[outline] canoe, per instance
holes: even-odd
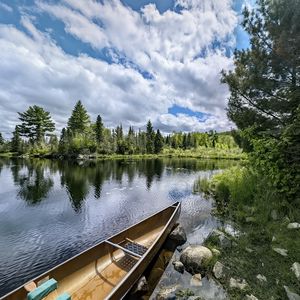
[[[49,300],[66,299],[77,300],[122,299],[140,277],[163,244],[169,234],[174,227],[180,213],[181,206],[178,201],[172,205],[151,216],[90,248],[39,276],[28,283],[20,287],[0,299],[10,300],[37,299]]]

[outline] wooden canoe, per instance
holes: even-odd
[[[57,282],[57,288],[46,296],[43,300],[56,300],[61,294],[66,293],[70,295],[72,300],[77,300],[122,299],[143,273],[162,245],[174,226],[179,216],[181,207],[179,202],[170,206],[98,244],[86,250],[34,279],[30,282],[20,287],[0,299],[11,300],[22,300],[27,298],[28,291],[24,288],[33,285],[39,286],[46,281],[54,278]]]

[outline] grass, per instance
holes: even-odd
[[[190,158],[213,159],[227,159],[238,160],[247,158],[246,154],[242,152],[240,148],[225,149],[213,148],[199,147],[196,149],[185,149],[187,150],[179,149],[164,149],[161,153],[157,154],[123,154],[125,155],[117,154],[96,154],[96,153],[83,156],[92,159],[132,159],[148,159],[165,157],[184,158]],[[36,157],[46,157],[50,158],[53,157],[57,157],[61,154],[57,153],[52,153],[43,149],[25,155]],[[10,157],[17,155],[13,153],[1,153],[0,156]]]
[[[253,294],[259,299],[287,299],[283,285],[287,286],[296,293],[300,294],[300,283],[296,278],[295,274],[291,271],[291,267],[294,262],[300,262],[300,238],[298,229],[291,230],[286,227],[289,222],[300,222],[300,213],[295,204],[289,203],[277,195],[265,179],[246,166],[227,169],[223,173],[217,174],[210,180],[199,180],[195,187],[216,200],[216,212],[225,222],[232,221],[242,234],[236,239],[232,247],[221,249],[220,261],[226,266],[227,276],[221,282],[227,290],[231,299],[245,299],[246,294]],[[249,286],[245,291],[229,288],[229,277],[245,279]],[[274,251],[274,247],[288,249],[288,256],[284,257]],[[261,282],[256,277],[259,273],[267,278],[267,282]],[[214,241],[207,239],[206,244],[211,247],[215,246]]]

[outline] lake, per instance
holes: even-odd
[[[197,178],[210,176],[219,170],[238,163],[234,161],[217,161],[190,159],[159,159],[84,161],[66,161],[35,159],[28,160],[12,159],[0,159],[0,297],[15,288],[36,276],[91,246],[169,205],[176,201],[182,201],[182,211],[180,221],[187,232],[190,243],[202,242],[209,232],[218,225],[216,220],[210,213],[212,203],[193,193],[193,184]]]

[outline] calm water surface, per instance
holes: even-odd
[[[65,162],[35,159],[29,160],[0,160],[0,296],[8,292],[50,268],[60,263],[85,249],[152,214],[176,201],[182,201],[181,222],[187,231],[190,243],[201,241],[208,232],[217,225],[215,220],[210,214],[211,203],[192,193],[193,184],[198,177],[210,176],[218,170],[236,163],[223,161],[204,161],[193,159],[111,160],[95,162]]]

